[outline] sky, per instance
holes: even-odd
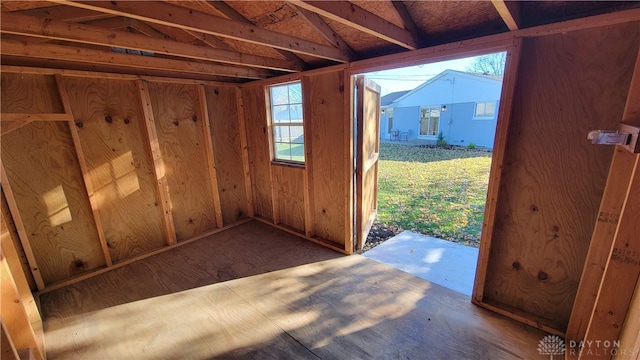
[[[381,86],[381,95],[383,96],[389,93],[393,92],[413,89],[443,71],[449,69],[461,71],[465,71],[466,67],[472,62],[474,58],[467,58],[441,62],[395,69],[391,70],[378,71],[364,74],[369,78]]]

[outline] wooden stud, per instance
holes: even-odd
[[[44,335],[42,329],[42,321],[39,309],[33,296],[27,279],[17,250],[6,225],[8,220],[3,216],[1,220],[2,234],[1,244],[2,254],[12,275],[16,290],[19,296],[19,300],[22,304],[28,320],[34,332],[36,343],[40,352],[44,353]]]
[[[567,326],[566,339],[578,342],[584,339],[595,302],[601,280],[603,276],[607,260],[610,256],[610,252],[617,226],[617,219],[621,212],[633,168],[634,155],[621,148],[616,148],[612,160],[596,222],[584,266],[569,322]]]
[[[11,214],[22,245],[34,279],[38,290],[43,290],[45,286],[42,276],[29,241],[29,237],[24,225],[21,215],[5,170],[1,160],[0,161],[0,180],[7,202]]]
[[[506,48],[507,52],[505,67],[505,74],[502,86],[501,105],[499,109],[490,173],[482,232],[472,298],[472,303],[481,304],[484,297],[484,286],[486,278],[492,237],[495,226],[495,219],[502,174],[502,169],[505,158],[509,125],[512,115],[512,111],[515,89],[518,76],[518,72],[521,49],[521,40]]]
[[[236,87],[236,102],[240,136],[242,158],[244,174],[245,188],[248,206],[248,216],[252,218],[255,216],[252,185],[251,180],[250,161],[249,163],[247,134],[243,100],[241,91],[239,87]]]
[[[33,114],[9,113],[4,113],[0,115],[0,121],[4,122],[7,121],[12,122],[16,122],[47,121],[70,121],[74,119],[68,114],[45,113]]]
[[[20,359],[12,339],[11,339],[7,329],[5,327],[4,323],[0,320],[0,333],[1,339],[0,348],[2,352],[3,360],[6,358],[8,360],[16,360]]]
[[[164,166],[157,134],[153,112],[151,106],[151,101],[147,86],[143,80],[138,80],[137,85],[140,92],[140,98],[145,121],[145,125],[147,133],[147,138],[150,148],[151,155],[153,159],[157,190],[163,215],[164,230],[167,240],[167,244],[170,246],[177,244],[176,234],[171,207],[170,196],[164,171]]]
[[[640,359],[640,283],[640,277],[635,289],[635,292],[630,304],[629,309],[622,330],[620,337],[620,344],[619,349],[636,349],[635,358],[632,356],[635,354],[624,354],[628,356],[621,355],[615,359],[633,359],[637,360]]]
[[[408,31],[393,24],[382,18],[348,2],[303,1],[301,0],[296,0],[291,2],[299,7],[314,12],[327,18],[392,43],[403,47],[407,49],[414,50],[418,48],[417,42],[413,35]]]
[[[619,190],[614,189],[621,187],[626,189],[623,199],[623,204],[619,213],[600,215],[595,227],[598,231],[599,222],[614,220],[615,232],[612,239],[607,225],[593,236],[589,255],[593,255],[592,250],[598,253],[604,250],[602,245],[592,241],[599,241],[608,246],[606,261],[601,278],[597,279],[598,271],[580,284],[584,288],[593,289],[593,281],[599,284],[595,301],[582,294],[585,299],[576,299],[586,306],[593,305],[587,309],[592,309],[584,337],[581,339],[582,324],[584,309],[574,309],[577,314],[572,314],[573,326],[571,334],[577,341],[584,340],[587,345],[589,341],[619,341],[622,325],[629,310],[635,286],[640,276],[640,244],[637,240],[640,232],[640,225],[637,214],[640,208],[640,154],[625,154],[626,150],[617,147],[611,167],[601,206],[611,206],[611,202],[620,201]],[[640,50],[638,48],[634,70],[623,115],[623,122],[633,125],[640,125]],[[594,352],[583,351],[578,358],[582,360],[595,358]],[[589,258],[586,260],[601,261],[601,256],[594,259]],[[632,169],[628,177],[630,165]],[[606,358],[612,358],[609,353]]]
[[[92,184],[85,158],[82,148],[76,125],[74,120],[69,120],[68,125],[73,142],[78,161],[83,177],[85,189],[92,211],[93,220],[95,224],[106,265],[109,267],[113,265],[111,255],[107,243],[99,212],[98,205],[95,198]],[[58,88],[59,95],[66,113],[69,116],[73,119],[73,114],[66,89],[63,83],[63,79],[60,75],[56,75],[56,81]]]
[[[212,15],[174,5],[163,3],[155,3],[151,12],[147,4],[134,2],[79,2],[64,0],[51,0],[57,3],[135,19],[209,34],[290,51],[307,55],[345,63],[349,60],[342,55],[339,50],[329,46],[322,45],[306,40],[268,30],[252,25],[245,24],[221,18],[216,18],[212,21]]]
[[[175,71],[203,75],[213,75],[233,77],[260,79],[269,76],[267,72],[260,70],[203,63],[162,58],[158,58],[153,56],[135,55],[81,48],[48,44],[28,44],[3,39],[0,43],[4,55],[9,55],[42,59],[55,59],[101,65],[112,65],[130,68],[169,71]]]
[[[640,223],[637,215],[640,210],[640,160],[640,154],[636,154],[632,178],[627,188],[626,197],[610,253],[600,285],[591,317],[584,339],[585,345],[581,354],[578,359],[582,360],[591,359],[609,359],[613,357],[611,353],[603,357],[592,344],[596,341],[607,341],[611,343],[619,340],[622,327],[629,309],[634,290],[640,275],[640,244],[637,240],[640,232]]]
[[[278,191],[277,190],[278,185],[273,168],[273,163],[270,161],[269,168],[270,185],[272,208],[272,216],[273,224],[279,224],[280,222]],[[268,87],[264,87],[266,115],[266,121],[269,151],[269,158],[273,159],[274,155],[273,134],[271,107],[271,98]]]
[[[304,133],[305,163],[303,185],[305,215],[304,213],[305,227],[305,234],[308,238],[314,236],[315,231],[314,226],[315,222],[314,220],[313,185],[313,146],[312,142],[313,114],[310,96],[310,86],[308,77],[302,77],[303,105]]]
[[[203,119],[203,127],[205,143],[205,149],[211,186],[212,196],[215,211],[216,221],[216,225],[219,229],[223,227],[223,221],[217,174],[215,162],[215,156],[213,146],[213,142],[211,134],[211,128],[204,86],[201,85],[197,86],[199,104]]]
[[[354,90],[355,88],[354,75],[345,69],[344,74],[344,99],[343,108],[347,111],[344,111],[344,149],[344,181],[347,187],[347,192],[344,205],[345,207],[345,232],[344,237],[345,247],[344,249],[347,254],[352,254],[355,248],[355,226],[354,217],[355,203],[354,182],[355,178],[354,165],[354,120],[353,116],[354,112],[355,96]]]
[[[500,16],[511,32],[519,29],[518,21],[519,17],[519,4],[515,1],[495,0],[491,0],[495,8],[498,12]]]
[[[23,305],[19,291],[14,280],[10,269],[4,256],[0,254],[0,291],[2,295],[0,298],[2,313],[2,322],[14,344],[17,349],[30,349],[34,355],[36,359],[45,359],[39,347],[37,337]]]

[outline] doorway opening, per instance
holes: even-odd
[[[477,260],[484,217],[492,156],[502,92],[502,79],[505,71],[506,52],[362,74],[380,86],[379,149],[377,199],[377,213],[361,252],[366,256],[401,269],[436,283],[471,296],[475,277]]]

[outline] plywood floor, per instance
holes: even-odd
[[[252,222],[41,296],[48,359],[202,359],[215,358],[332,359],[545,359],[537,353],[537,346],[544,333],[474,306],[466,296],[361,256],[343,256],[259,222]]]

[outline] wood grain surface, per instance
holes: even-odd
[[[97,79],[67,78],[63,82],[68,94],[71,108],[75,118],[77,129],[84,154],[93,194],[104,230],[108,248],[114,262],[128,258],[164,245],[166,241],[162,231],[162,215],[156,190],[151,156],[144,129],[144,120],[140,107],[136,85],[133,81]]]
[[[628,50],[637,49],[639,37],[637,23],[614,26],[528,39],[524,43],[502,177],[502,186],[499,196],[484,294],[489,301],[522,310],[534,320],[550,322],[560,333],[565,331],[576,293],[603,191],[613,148],[592,145],[586,139],[586,134],[592,129],[615,129],[621,118],[634,60]]]
[[[468,297],[360,256],[344,256],[261,223],[254,221],[129,265],[42,296],[49,359],[100,358],[138,359],[165,358],[297,358],[330,359],[343,358],[428,359],[537,359],[537,345],[545,333],[471,305]]]
[[[305,228],[305,213],[304,190],[304,168],[296,167],[273,165],[272,169],[274,181],[272,185],[277,193],[279,219],[280,223],[304,232]]]
[[[250,166],[255,214],[266,218],[273,219],[270,169],[269,171],[271,157],[269,150],[269,132],[267,128],[266,113],[265,92],[264,88],[260,86],[254,87],[243,87],[242,90],[248,145],[247,143]]]
[[[345,168],[344,164],[346,148],[343,133],[344,128],[343,123],[345,109],[343,100],[344,92],[344,74],[340,71],[306,77],[303,87],[310,106],[309,111],[312,117],[310,122],[311,126],[308,130],[312,138],[312,155],[311,162],[313,169],[310,179],[310,191],[313,202],[312,210],[315,235],[322,238],[338,244],[345,244],[345,198],[349,193],[346,185],[343,181]]]
[[[33,291],[37,290],[36,284],[30,269],[28,261],[23,248],[14,222],[9,210],[7,202],[4,193],[2,189],[0,199],[0,207],[1,217],[2,241],[11,241],[17,253],[21,266],[23,272],[27,281],[29,289]]]
[[[216,227],[215,212],[205,149],[203,127],[201,123],[203,116],[200,109],[196,87],[192,85],[161,83],[149,83],[148,85],[154,117],[168,184],[173,217],[178,241],[183,240]]]
[[[216,169],[223,219],[224,223],[231,223],[248,216],[248,204],[245,183],[239,120],[237,114],[236,91],[235,87],[220,87],[206,86],[205,90],[215,157]]]
[[[105,265],[90,207],[67,123],[41,122],[34,122],[2,137],[2,160],[18,206],[35,257],[44,281],[47,284]]]
[[[0,75],[1,79],[0,94],[2,99],[1,108],[1,113],[23,113],[27,114],[48,113],[65,113],[58,92],[54,76],[31,74],[26,74],[8,73],[4,72]]]

